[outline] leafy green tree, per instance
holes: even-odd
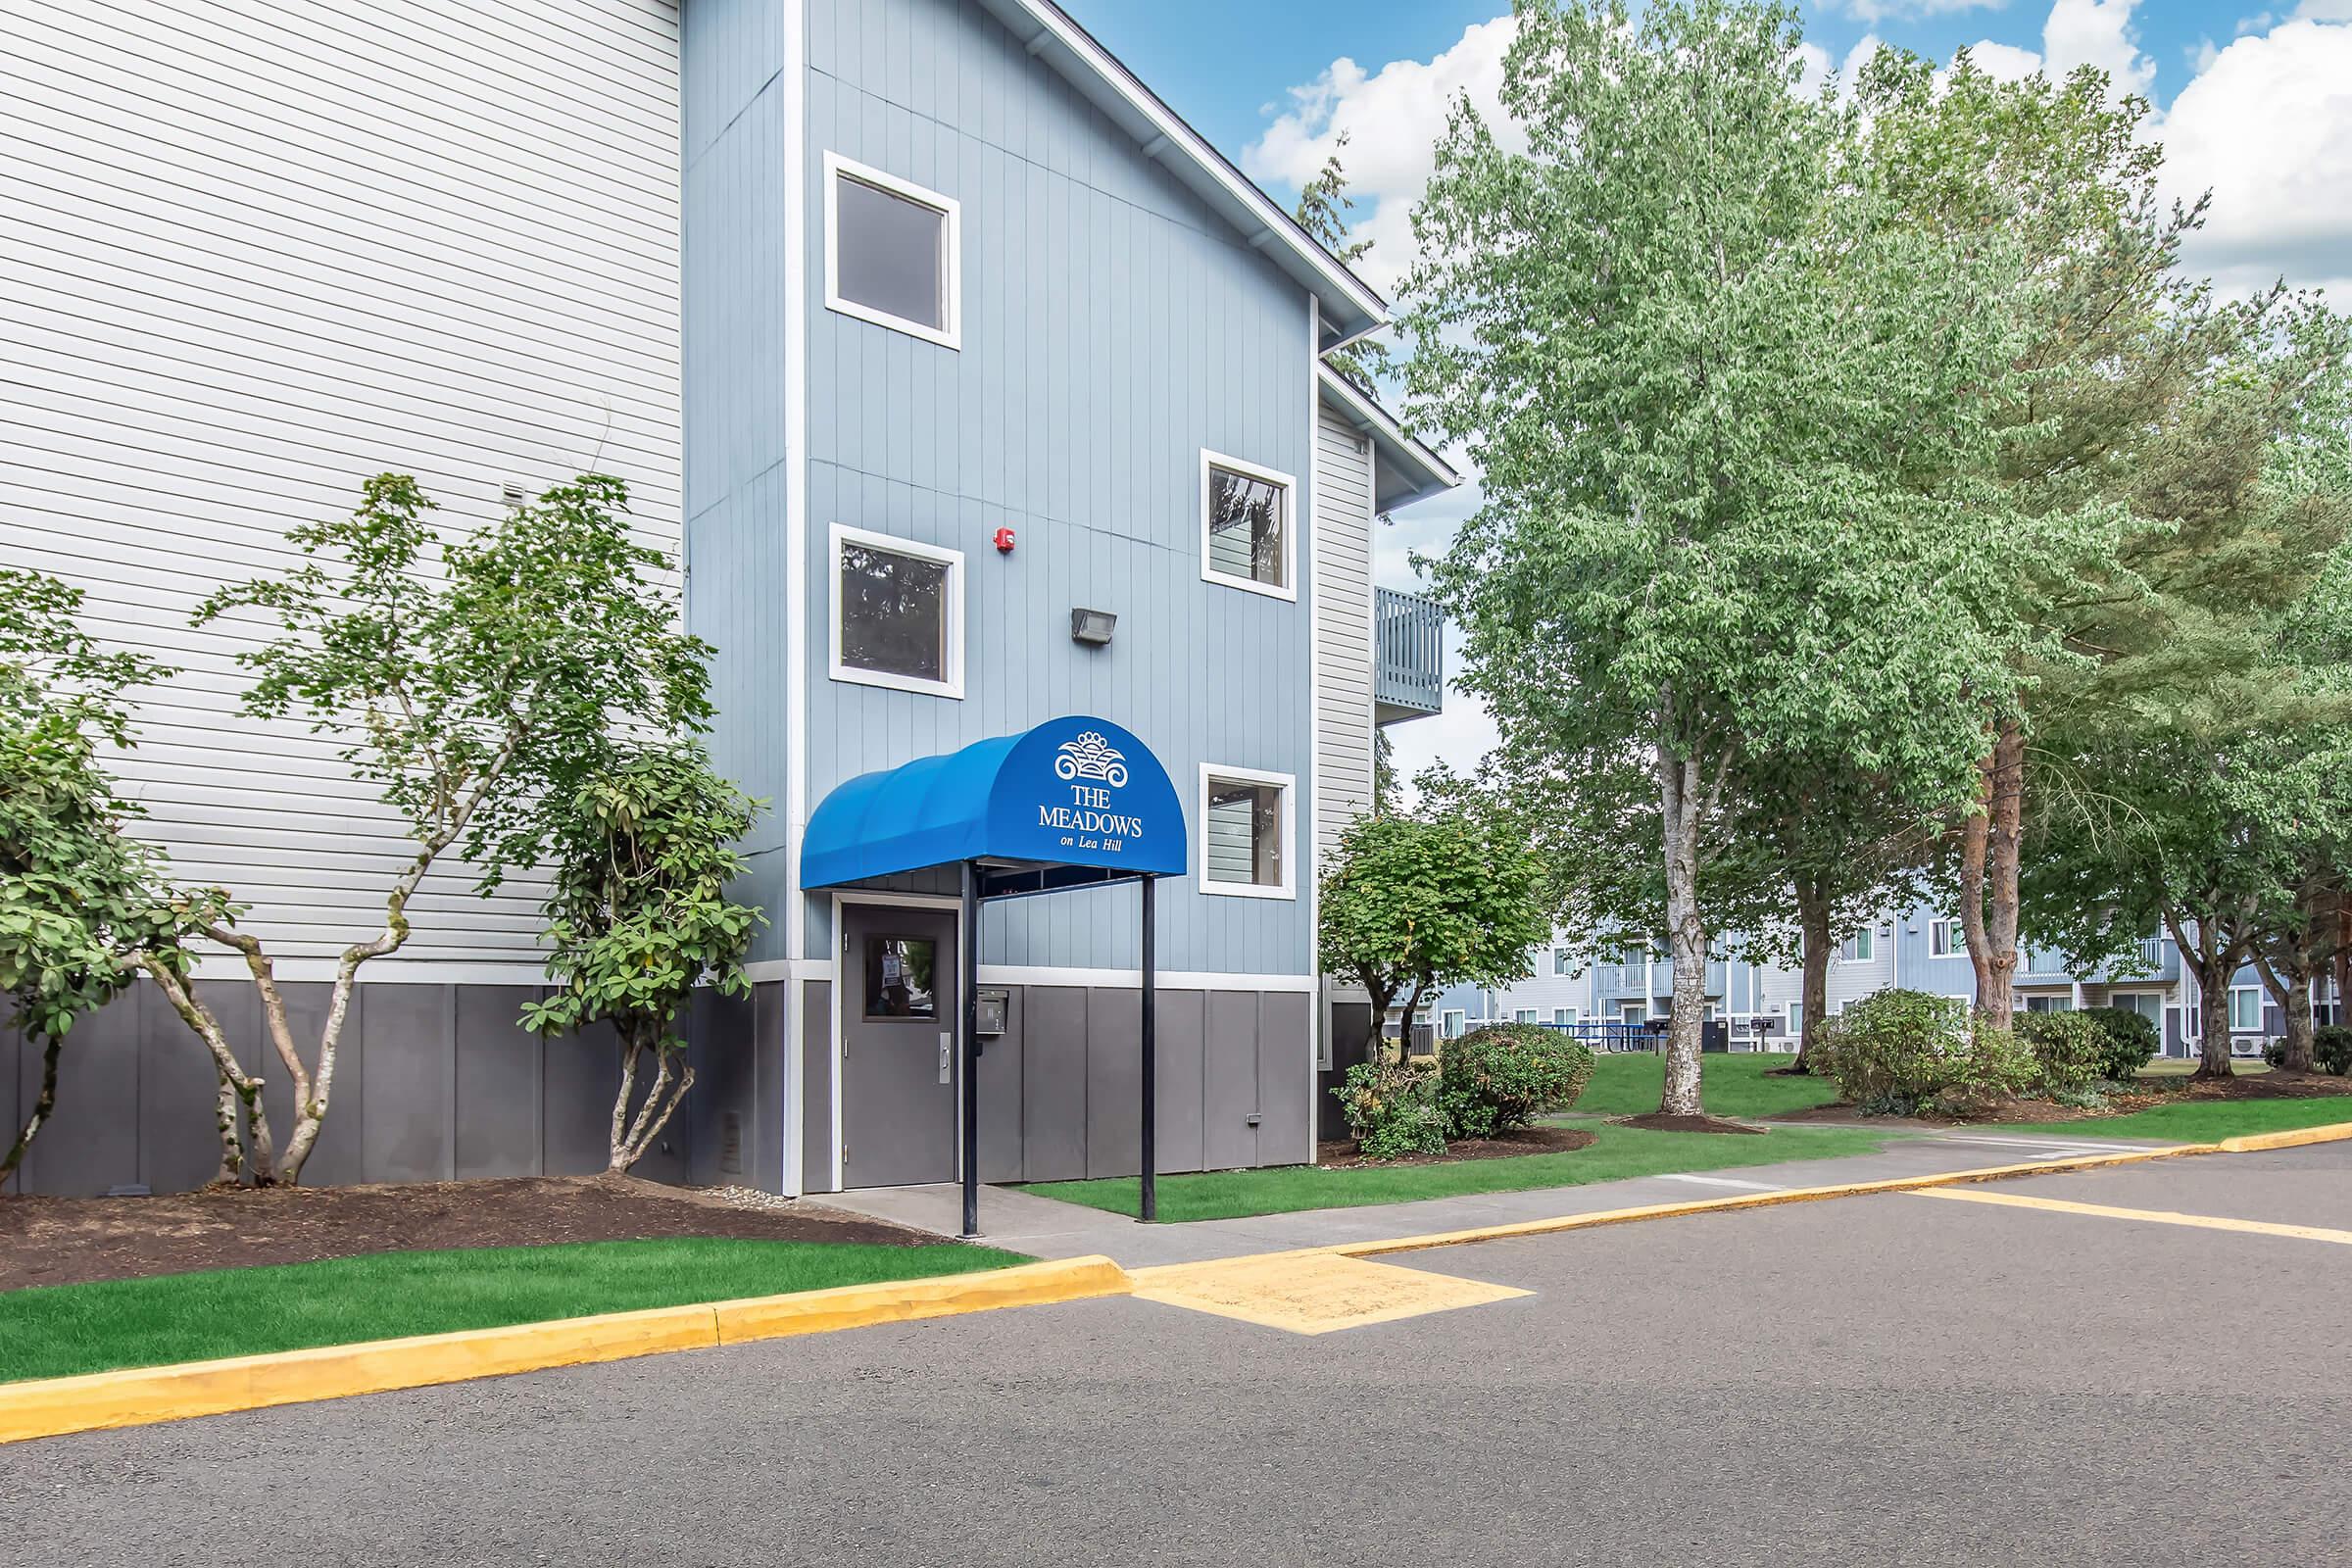
[[[1521,137],[1502,138],[1467,104],[1457,106],[1414,224],[1426,258],[1409,284],[1407,382],[1421,422],[1466,444],[1483,470],[1486,503],[1436,568],[1436,586],[1465,633],[1463,685],[1485,697],[1503,728],[1499,772],[1517,797],[1555,802],[1566,838],[1603,844],[1642,816],[1675,971],[1663,1111],[1699,1113],[1698,1047],[1708,936],[1703,895],[1739,816],[1730,790],[1777,757],[1842,756],[1859,771],[1966,782],[1983,738],[1963,695],[2007,686],[1998,643],[1977,609],[1998,597],[1967,522],[1997,458],[1984,388],[2008,383],[2017,344],[1997,312],[2011,259],[1996,234],[1965,247],[1901,221],[1859,153],[1860,117],[1794,92],[1797,25],[1792,10],[1705,0],[1649,4],[1636,20],[1615,0],[1522,5],[1502,95]],[[1651,929],[1651,906],[1623,908],[1620,929]],[[1642,879],[1622,874],[1607,885],[1634,901]]]
[[[135,981],[144,953],[174,953],[175,912],[159,857],[123,831],[141,808],[121,795],[99,759],[99,746],[131,744],[125,689],[160,679],[169,671],[143,655],[104,652],[79,624],[81,591],[42,573],[0,568],[0,985],[18,1026],[42,1047],[42,1071],[31,1108],[0,1159],[0,1184],[13,1175],[55,1107],[62,1051],[74,1024]]]
[[[582,786],[554,823],[549,848],[555,874],[547,909],[548,975],[560,988],[552,998],[524,1005],[523,1023],[541,1034],[583,1031],[600,1022],[612,1025],[621,1047],[621,1078],[611,1121],[610,1171],[628,1171],[663,1130],[696,1079],[674,1025],[698,985],[709,984],[718,996],[745,997],[751,988],[742,963],[763,913],[726,899],[726,887],[745,867],[734,846],[752,826],[759,805],[714,773],[700,744],[677,743],[639,751]],[[635,1097],[640,1068],[650,1054],[658,1069],[641,1102]]]
[[[2178,267],[2180,239],[2200,221],[2202,206],[2169,207],[2158,198],[2161,147],[2143,133],[2146,102],[2113,97],[2099,71],[2000,82],[1962,56],[1947,73],[1919,58],[1885,50],[1860,74],[1874,174],[1909,220],[1956,245],[1999,233],[2021,260],[1998,303],[2022,338],[2011,377],[1985,385],[2003,432],[1997,495],[1978,522],[2000,599],[1984,602],[2011,625],[2010,681],[1980,692],[1986,737],[1974,806],[1955,837],[1952,875],[1983,1013],[1998,1026],[2011,1017],[2028,834],[2072,813],[2087,831],[2101,814],[2097,782],[2074,771],[2069,759],[2107,747],[2092,731],[2205,702],[2261,662],[2268,618],[2295,599],[2341,526],[2315,515],[2281,528],[2257,478],[2330,369],[2337,328],[2316,302],[2272,293],[2248,302],[2223,303]]]
[[[237,657],[255,676],[241,707],[255,719],[301,718],[338,743],[338,754],[405,825],[411,853],[389,879],[381,927],[342,949],[322,1028],[306,1062],[263,941],[235,923],[240,907],[223,901],[203,935],[242,956],[257,987],[272,1051],[293,1085],[295,1125],[276,1160],[255,1075],[244,1071],[211,1009],[166,965],[149,970],[246,1104],[254,1180],[295,1183],[326,1120],[352,990],[363,964],[397,952],[411,937],[410,902],[430,869],[452,853],[473,866],[486,893],[512,868],[536,863],[553,830],[547,803],[571,803],[584,782],[608,770],[621,735],[632,728],[666,736],[702,730],[708,721],[708,646],[683,632],[671,559],[630,539],[623,482],[598,474],[558,485],[468,538],[442,539],[428,520],[433,505],[413,477],[387,473],[368,480],[351,516],[288,532],[307,560],[287,575],[221,589],[199,608],[198,625],[255,612],[270,629],[262,645]]]
[[[1352,266],[1371,250],[1370,239],[1351,239],[1348,216],[1356,204],[1347,193],[1348,181],[1340,155],[1348,142],[1347,132],[1342,132],[1317,175],[1303,186],[1293,216],[1299,225],[1342,262]],[[1360,389],[1370,392],[1377,378],[1388,374],[1393,367],[1387,344],[1368,338],[1326,354],[1323,362]]]
[[[1551,934],[1543,892],[1544,867],[1513,825],[1494,813],[1457,805],[1357,818],[1344,831],[1320,889],[1320,953],[1324,970],[1359,984],[1371,998],[1375,1043],[1390,1006],[1402,995],[1407,1033],[1423,1000],[1434,991],[1457,984],[1495,986],[1527,975],[1529,954]]]

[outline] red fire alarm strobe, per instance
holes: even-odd
[[[993,542],[996,549],[1001,553],[1008,554],[1012,552],[1015,546],[1015,530],[1009,527],[999,527],[994,533]]]

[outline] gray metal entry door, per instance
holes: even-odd
[[[843,906],[842,990],[844,1181],[849,1188],[950,1182],[956,1177],[956,1023],[959,1004],[956,915],[946,910],[853,904]]]

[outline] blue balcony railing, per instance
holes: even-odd
[[[1380,588],[1374,594],[1374,690],[1376,718],[1383,723],[1439,712],[1443,707],[1443,613],[1435,602],[1420,596]]]

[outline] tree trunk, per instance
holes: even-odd
[[[240,1103],[235,1085],[216,1069],[218,1091],[216,1114],[217,1131],[221,1145],[220,1162],[211,1187],[234,1187],[241,1184],[244,1164],[244,1142],[240,1119]]]
[[[1706,939],[1696,894],[1697,844],[1700,810],[1698,762],[1674,757],[1662,746],[1658,765],[1662,809],[1668,932],[1674,978],[1660,1112],[1669,1115],[1702,1115],[1700,1047],[1704,1001]]]
[[[210,1053],[217,1072],[243,1112],[245,1128],[245,1170],[256,1186],[272,1185],[277,1179],[272,1134],[263,1101],[263,1079],[242,1069],[215,1015],[195,995],[193,985],[167,963],[152,956],[142,960],[142,966],[176,1012]],[[235,1116],[227,1116],[221,1135],[225,1139],[235,1127]]]
[[[1419,977],[1414,983],[1402,1012],[1399,1037],[1399,1065],[1409,1064],[1412,1058],[1411,1049],[1418,1010],[1425,995],[1428,982],[1426,977]]]
[[[690,1065],[672,1081],[678,1053],[633,1040],[625,1048],[621,1085],[613,1109],[608,1174],[626,1174],[661,1135],[696,1078]],[[658,1061],[658,1073],[633,1120],[628,1114],[639,1058],[650,1049]]]
[[[2291,949],[2277,960],[2257,958],[2257,970],[2268,992],[2279,1004],[2286,1024],[2279,1064],[2284,1069],[2305,1072],[2314,1071],[2314,1022],[2311,999],[2311,973],[2299,950]]]
[[[1829,896],[1816,879],[1800,879],[1795,886],[1801,942],[1801,990],[1799,1050],[1791,1071],[1810,1072],[1809,1059],[1816,1038],[1827,1017],[1826,983],[1831,948],[1831,912]]]
[[[62,1038],[51,1034],[45,1038],[40,1086],[31,1111],[5,1156],[0,1158],[0,1186],[4,1186],[18,1171],[34,1139],[54,1110]]]
[[[2191,1077],[2204,1079],[2232,1077],[2234,1072],[2230,1047],[2229,987],[2236,964],[2213,962],[2200,967],[2196,974],[2200,995],[2200,1060]]]

